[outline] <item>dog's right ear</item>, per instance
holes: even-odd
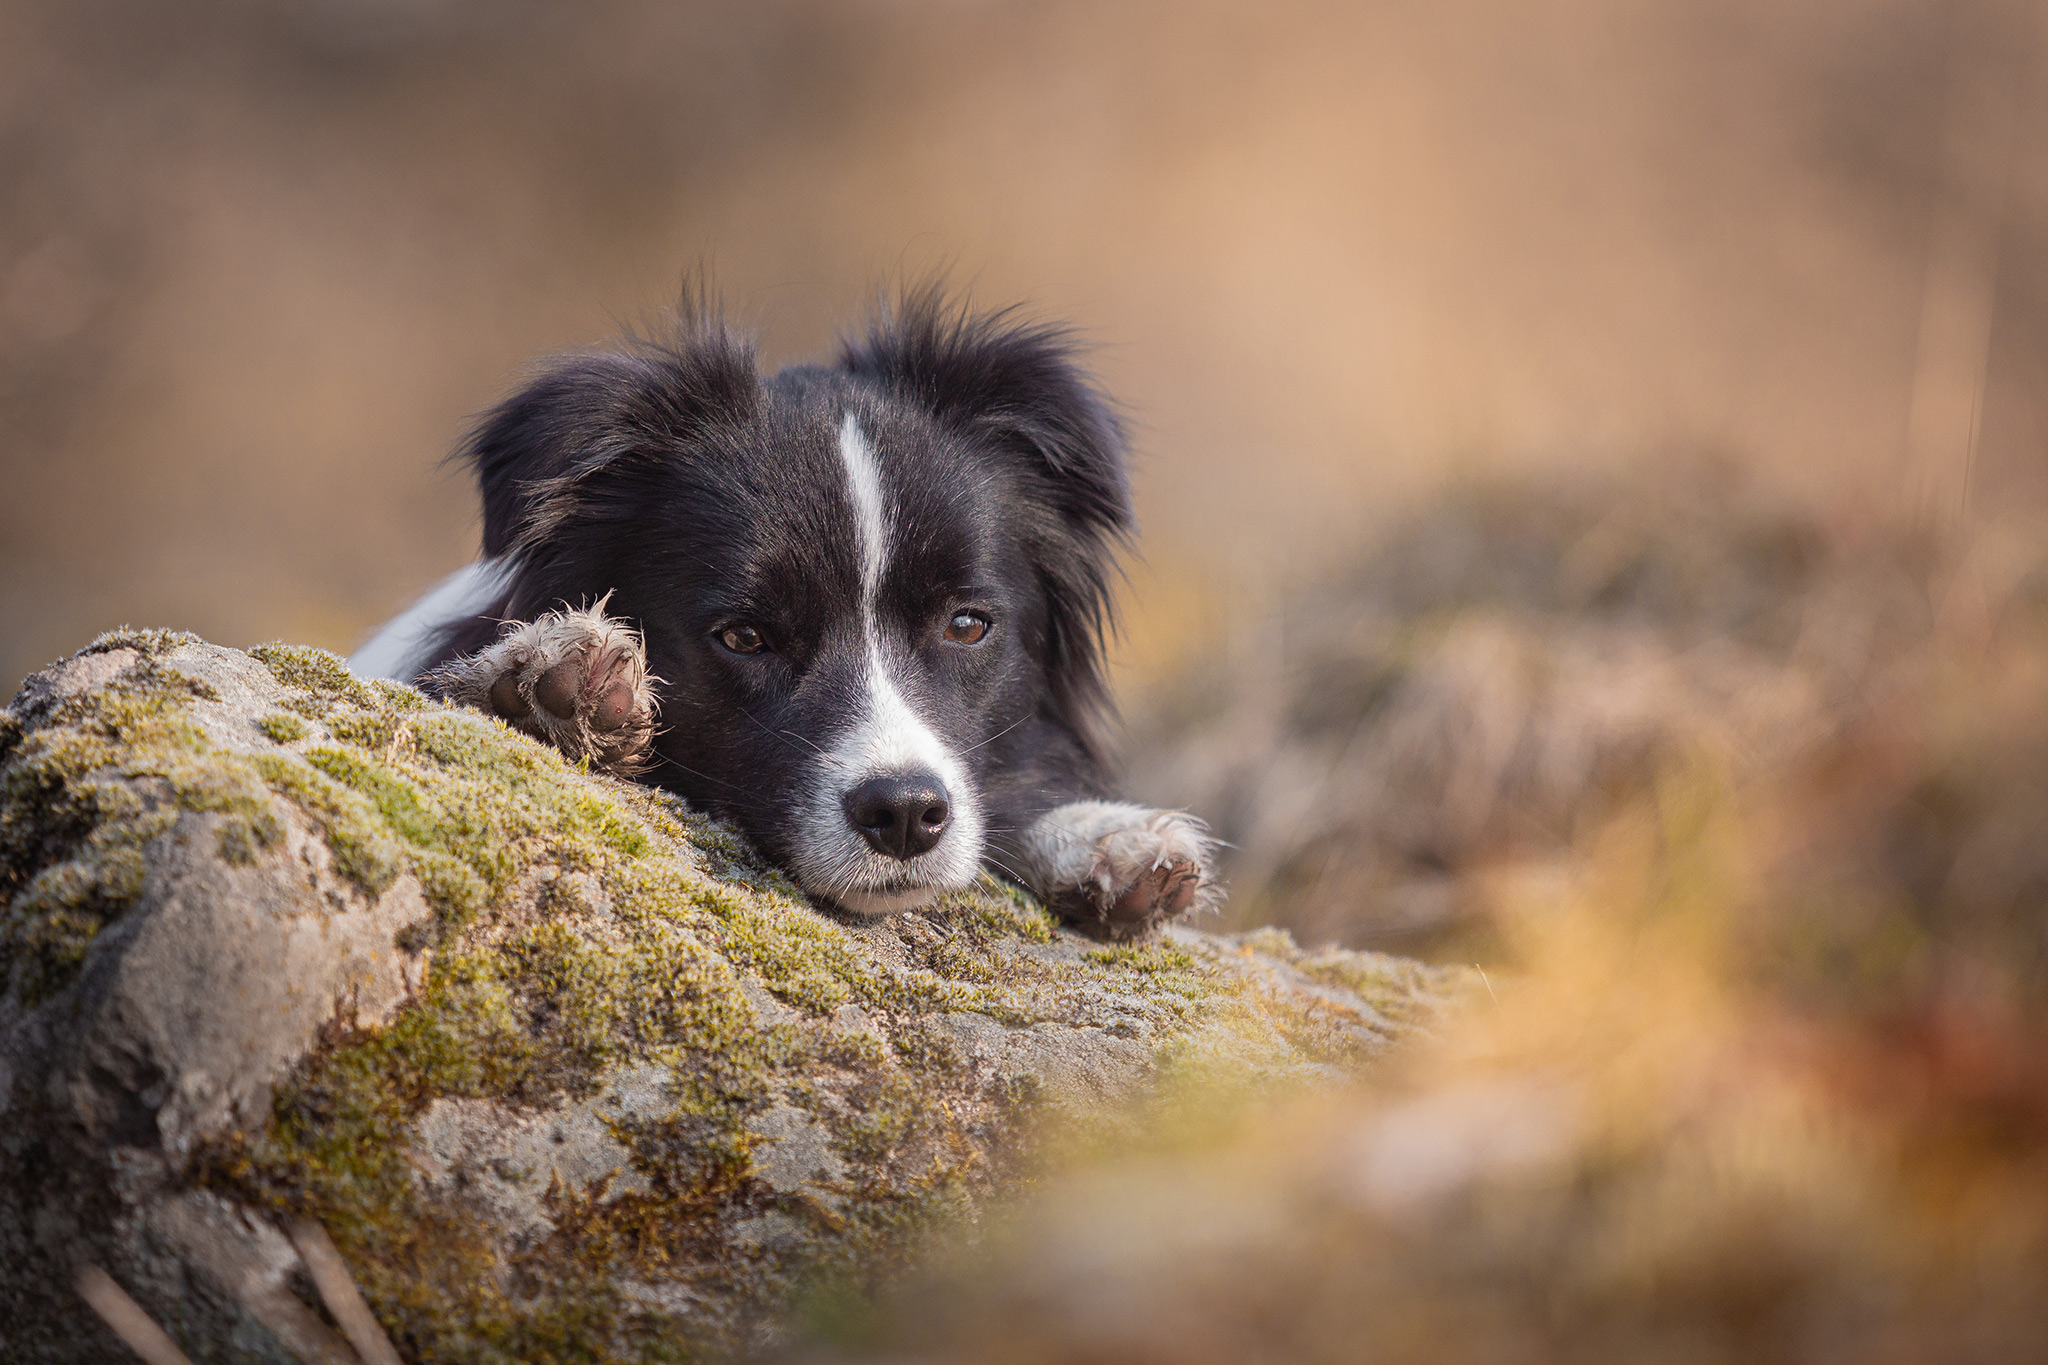
[[[477,479],[483,508],[483,554],[492,557],[530,549],[592,507],[592,488],[604,472],[670,456],[709,426],[751,418],[758,391],[753,349],[712,314],[699,306],[685,309],[672,334],[661,338],[627,337],[618,349],[560,356],[545,362],[523,388],[483,416],[451,457],[470,465]]]

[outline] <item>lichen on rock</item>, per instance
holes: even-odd
[[[286,1359],[326,1327],[295,1304],[300,1271],[276,1224],[303,1215],[323,1223],[407,1360],[661,1360],[728,1351],[755,1342],[803,1285],[872,1283],[934,1219],[967,1216],[1014,1181],[1043,1133],[1127,1122],[1127,1102],[1188,1076],[1287,1084],[1354,1071],[1444,989],[1429,969],[1367,954],[1302,952],[1280,935],[1234,940],[1180,928],[1151,943],[1105,949],[1062,930],[1033,899],[991,878],[922,912],[862,922],[816,906],[727,827],[652,789],[590,773],[484,716],[435,704],[409,687],[355,679],[332,654],[274,644],[244,654],[166,632],[119,632],[29,681],[0,721],[0,1314],[19,1324],[24,1359],[85,1359],[106,1350],[65,1297],[70,1262],[100,1263],[202,1357]]]

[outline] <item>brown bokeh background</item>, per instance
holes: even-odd
[[[1262,594],[1449,477],[1500,464],[1646,462],[1701,448],[1727,453],[1810,495],[1886,501],[1910,482],[1909,415],[1928,299],[1942,300],[1944,259],[1993,282],[1986,383],[1975,429],[1975,496],[2002,502],[2039,485],[2048,430],[2048,117],[2029,7],[1913,0],[1599,0],[1531,5],[884,3],[701,6],[620,0],[574,6],[453,0],[21,0],[0,18],[0,684],[125,621],[179,625],[231,644],[282,636],[343,649],[474,548],[472,495],[436,458],[534,353],[593,342],[660,307],[700,261],[776,359],[818,354],[889,280],[944,268],[987,303],[1019,301],[1082,326],[1139,426],[1148,557],[1136,580],[1129,657],[1136,666],[1221,636]]]

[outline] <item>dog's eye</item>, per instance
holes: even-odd
[[[761,652],[766,645],[758,629],[742,624],[725,627],[718,637],[726,649],[736,654],[749,655]]]
[[[952,617],[944,634],[946,639],[958,643],[970,645],[981,643],[991,628],[990,620],[978,612],[962,611]]]

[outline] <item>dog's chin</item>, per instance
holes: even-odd
[[[882,917],[920,908],[929,904],[947,891],[960,888],[934,885],[844,892],[831,898],[836,905],[852,914],[868,917]]]
[[[786,864],[809,895],[859,917],[883,917],[923,908],[944,895],[973,885],[981,874],[979,824],[971,813],[939,846],[911,860],[895,860],[848,846],[847,841],[826,845],[820,858],[815,850],[798,849]]]

